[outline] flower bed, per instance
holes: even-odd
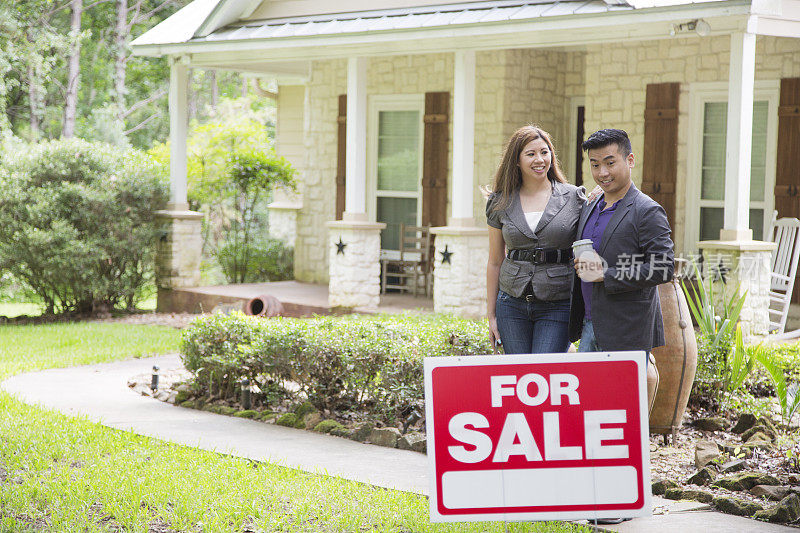
[[[183,334],[182,355],[185,366],[195,377],[192,387],[193,395],[217,400],[238,401],[241,396],[243,379],[247,379],[253,407],[268,408],[290,398],[305,397],[318,409],[334,414],[355,411],[368,413],[391,425],[416,410],[422,412],[424,392],[422,360],[427,356],[458,356],[492,353],[486,323],[440,315],[395,315],[327,317],[308,319],[279,318],[264,320],[236,313],[231,315],[215,314],[197,318]]]

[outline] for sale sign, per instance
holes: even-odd
[[[426,424],[431,484],[430,497],[432,521],[587,519],[642,516],[651,514],[645,354],[641,352],[425,358]]]

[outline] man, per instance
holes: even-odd
[[[579,351],[604,351],[641,350],[648,352],[665,342],[657,285],[672,280],[674,252],[665,210],[656,202],[636,188],[630,179],[635,160],[627,133],[617,129],[603,129],[592,134],[581,146],[588,154],[593,178],[603,191],[602,195],[583,208],[578,226],[577,239],[591,239],[597,255],[588,257],[584,255],[574,261],[580,279],[576,279],[572,297],[570,328],[570,340],[581,339]]]
[[[630,179],[635,160],[627,133],[617,129],[605,129],[593,133],[581,146],[588,156],[593,178],[604,193],[582,209],[576,239],[591,239],[595,254],[583,254],[574,260],[578,277],[573,288],[570,322],[570,341],[580,339],[579,352],[641,350],[647,352],[665,343],[664,332],[657,286],[672,279],[674,254],[670,228],[665,211],[659,204],[637,189]],[[596,522],[607,524],[619,523],[626,519],[604,519]]]

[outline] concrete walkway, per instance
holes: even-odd
[[[0,384],[0,388],[29,404],[36,404],[73,416],[80,416],[107,426],[175,443],[281,465],[310,472],[331,475],[383,487],[424,494],[428,493],[427,456],[418,453],[364,444],[341,438],[179,407],[136,394],[126,386],[130,377],[149,372],[155,363],[164,371],[182,367],[179,358],[174,355],[87,366],[48,370],[15,376]],[[735,532],[784,532],[796,529],[714,512],[705,505],[692,502],[676,502],[654,496],[654,515],[649,518],[640,518],[615,526],[602,526],[609,531],[646,533]]]

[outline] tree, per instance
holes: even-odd
[[[64,120],[62,130],[62,137],[69,138],[74,135],[78,93],[78,88],[80,73],[80,61],[81,21],[83,9],[83,0],[71,0],[70,4],[71,8],[70,29],[69,33],[71,42],[67,72],[67,79],[65,101]]]
[[[244,283],[249,281],[251,258],[254,252],[253,247],[254,229],[262,225],[258,210],[259,204],[269,196],[273,187],[277,185],[294,189],[294,172],[288,161],[271,151],[244,150],[233,154],[227,162],[229,183],[234,187],[228,189],[232,194],[236,215],[231,221],[231,226],[226,239],[226,246],[230,251],[228,265],[223,262],[222,266],[229,281],[235,283]]]
[[[12,10],[8,4],[0,4],[0,132],[20,131],[33,138],[38,138],[46,116],[47,88],[52,86],[56,90],[60,87],[55,78],[56,65],[65,52],[68,42],[63,33],[50,23],[58,8],[53,0],[27,0],[15,3]]]

